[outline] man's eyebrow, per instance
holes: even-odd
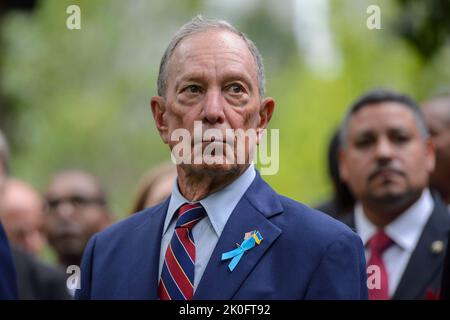
[[[401,126],[392,126],[394,127],[390,127],[386,130],[387,134],[409,134],[412,132],[407,127]],[[371,136],[376,135],[375,131],[369,128],[365,128],[354,132],[354,138],[357,139],[363,137]]]
[[[204,74],[202,73],[190,73],[188,74],[182,75],[176,78],[175,81],[175,88],[178,88],[181,83],[186,82],[204,82]]]
[[[398,134],[411,134],[412,132],[412,130],[406,127],[399,126],[397,127],[393,127],[388,129],[388,133],[393,134],[391,133]]]
[[[251,78],[241,73],[231,72],[227,73],[222,77],[228,82],[231,81],[241,81],[249,84],[250,86],[251,84]]]
[[[203,83],[208,81],[205,78],[203,73],[188,73],[190,74],[182,75],[175,79],[175,91],[179,88],[182,83],[192,82],[197,83]],[[252,82],[250,76],[237,72],[232,71],[226,73],[221,77],[224,82],[240,81],[245,83],[252,90]]]
[[[369,128],[362,128],[364,129],[356,130],[355,133],[355,137],[359,137],[363,136],[372,135],[374,134],[374,130]]]

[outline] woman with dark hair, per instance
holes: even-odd
[[[316,208],[321,211],[326,213],[333,217],[341,217],[352,211],[355,203],[354,198],[346,184],[341,180],[339,171],[338,158],[340,145],[339,138],[339,130],[336,130],[333,135],[330,141],[327,154],[328,166],[328,171],[333,187],[333,193],[330,199],[319,204]]]

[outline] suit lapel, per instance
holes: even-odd
[[[431,287],[434,278],[438,277],[441,270],[445,252],[445,248],[447,243],[447,237],[450,226],[450,216],[447,210],[439,200],[436,200],[433,212],[425,227],[417,245],[413,252],[392,299],[421,299],[425,298],[424,294],[427,290],[436,289]],[[440,252],[433,252],[432,244],[437,241],[441,241],[445,245]]]
[[[257,175],[252,184],[241,199],[228,220],[220,237],[198,286],[193,298],[201,300],[208,299],[221,300],[227,300],[232,298],[249,274],[278,237],[281,233],[280,229],[267,219],[283,210],[275,192]],[[236,248],[236,243],[242,243],[245,233],[254,230],[258,230],[261,234],[264,240],[260,244],[245,252],[240,261],[232,272],[227,268],[231,260],[221,261],[221,254]]]
[[[130,248],[132,257],[130,261],[124,263],[129,263],[128,274],[129,281],[128,288],[128,299],[157,299],[158,295],[159,263],[163,224],[165,219],[170,198],[169,197],[166,201],[156,207],[150,212],[146,213],[145,220],[142,225],[137,227],[132,235]]]

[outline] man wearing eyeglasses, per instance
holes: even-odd
[[[68,170],[58,173],[52,177],[49,183],[45,194],[46,198],[46,216],[45,227],[50,245],[55,249],[58,258],[59,264],[65,268],[70,265],[79,265],[86,243],[92,235],[100,231],[110,224],[111,219],[106,201],[105,194],[98,180],[93,176],[86,172],[78,170]]]

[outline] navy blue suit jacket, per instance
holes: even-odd
[[[214,250],[193,298],[223,300],[236,299],[367,299],[366,270],[363,246],[359,237],[345,225],[322,213],[275,193],[258,174],[233,211]],[[85,250],[81,268],[81,288],[76,294],[78,299],[158,299],[157,292],[159,277],[158,270],[163,226],[169,201],[169,200],[136,214],[129,218],[112,226],[96,235],[91,239]],[[221,261],[221,254],[235,248],[237,243],[241,243],[245,233],[257,229],[264,239],[261,243],[245,253],[233,272],[227,268],[229,261]]]
[[[8,243],[5,233],[1,224],[0,225],[0,300],[13,299],[17,299],[17,291],[16,276],[14,266],[12,260],[10,249]]]

